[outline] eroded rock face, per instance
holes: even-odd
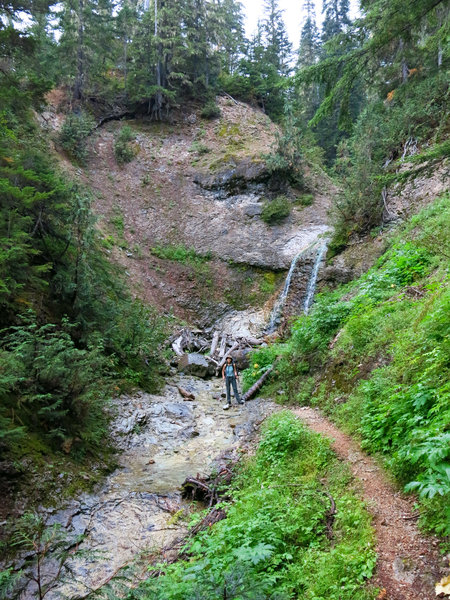
[[[215,174],[196,173],[194,177],[194,183],[198,184],[202,189],[212,191],[221,192],[220,196],[224,198],[237,193],[244,193],[250,189],[255,189],[255,185],[270,183],[273,178],[265,163],[261,161],[247,160],[243,160],[234,167]],[[258,189],[263,192],[264,186]]]

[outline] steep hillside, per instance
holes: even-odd
[[[325,177],[308,181],[302,190],[292,188],[266,164],[265,158],[274,148],[277,129],[266,115],[243,104],[222,98],[219,102],[222,116],[213,120],[202,119],[199,110],[191,109],[174,117],[170,124],[138,120],[126,122],[132,132],[133,161],[119,166],[114,153],[115,142],[123,124],[112,121],[101,128],[95,138],[84,177],[95,195],[94,210],[98,215],[106,246],[112,257],[126,268],[136,293],[150,303],[189,321],[207,325],[232,308],[262,307],[278,287],[278,272],[287,269],[292,259],[327,230],[327,212],[333,187]],[[266,224],[261,217],[264,204],[281,196],[288,198],[290,214],[278,224]]]

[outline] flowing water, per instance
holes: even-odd
[[[163,549],[167,552],[186,532],[186,521],[191,510],[191,504],[181,498],[180,486],[188,476],[208,475],[217,463],[218,455],[230,456],[247,443],[257,430],[261,421],[277,407],[273,403],[261,400],[250,401],[242,407],[233,406],[231,410],[223,411],[222,379],[204,380],[189,376],[178,375],[169,380],[161,395],[152,395],[142,392],[115,400],[116,417],[111,425],[115,445],[122,450],[119,460],[120,467],[108,477],[96,493],[81,496],[63,508],[47,510],[49,524],[60,523],[74,540],[80,535],[85,536],[80,548],[99,553],[93,556],[73,559],[70,564],[76,578],[57,587],[46,595],[46,600],[79,597],[100,586],[122,567],[142,556]],[[20,596],[21,600],[35,599],[35,588],[30,583]],[[195,401],[185,401],[178,391],[177,385],[195,394]],[[49,577],[58,566],[49,559],[42,567]]]
[[[325,242],[318,250],[316,258],[310,278],[308,284],[303,310],[304,310],[304,314],[308,314],[308,313],[313,302],[316,285],[320,266],[326,252],[327,248],[327,244]]]
[[[277,328],[280,322],[281,318],[288,296],[296,269],[300,260],[305,259],[310,257],[314,250],[316,250],[316,256],[308,282],[306,290],[305,297],[303,304],[303,310],[306,315],[308,313],[313,301],[314,295],[319,269],[327,248],[327,244],[323,243],[317,250],[316,244],[308,247],[295,256],[290,266],[283,289],[274,305],[266,331],[269,334],[274,332]]]

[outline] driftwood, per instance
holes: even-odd
[[[195,400],[195,395],[191,392],[190,392],[179,386],[177,386],[177,388],[182,397],[186,399],[191,401]]]
[[[266,371],[263,374],[253,386],[244,394],[243,393],[242,399],[244,402],[248,400],[256,394],[256,392],[260,390],[264,383],[272,372],[275,366],[279,359],[277,359],[271,367]]]
[[[226,351],[226,337],[225,333],[222,337],[220,344],[219,355],[219,359],[222,359]]]
[[[210,356],[213,357],[216,351],[219,339],[219,332],[217,331],[215,331],[213,335],[210,351]]]

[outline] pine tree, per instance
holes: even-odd
[[[265,58],[268,64],[274,67],[280,76],[284,76],[288,74],[290,70],[289,62],[291,57],[292,47],[287,34],[281,11],[278,5],[278,0],[265,0],[264,4],[265,12],[265,16],[262,22],[263,33],[265,42]]]
[[[318,59],[318,55],[320,46],[319,41],[319,33],[316,22],[315,9],[315,5],[314,0],[305,0],[304,7],[306,14],[306,19],[301,31],[300,42],[298,53],[298,60],[297,65],[299,68],[308,67],[316,63]]]
[[[240,55],[243,53],[245,40],[243,21],[242,4],[234,0],[217,0],[216,6],[217,22],[217,39],[219,52],[221,59],[221,68],[228,74],[233,75],[237,70],[239,63]]]
[[[349,16],[349,0],[323,0],[323,6],[322,11],[324,15],[324,19],[322,27],[322,42],[325,43],[337,35],[345,31],[346,29],[351,23]]]
[[[104,85],[99,88],[104,89],[109,68],[114,64],[113,48],[115,50],[114,37],[115,18],[112,0],[64,0],[59,11],[59,28],[61,35],[59,42],[59,59],[62,73],[64,73],[66,81],[71,87],[74,100],[84,100],[89,93],[93,93],[99,81]]]

